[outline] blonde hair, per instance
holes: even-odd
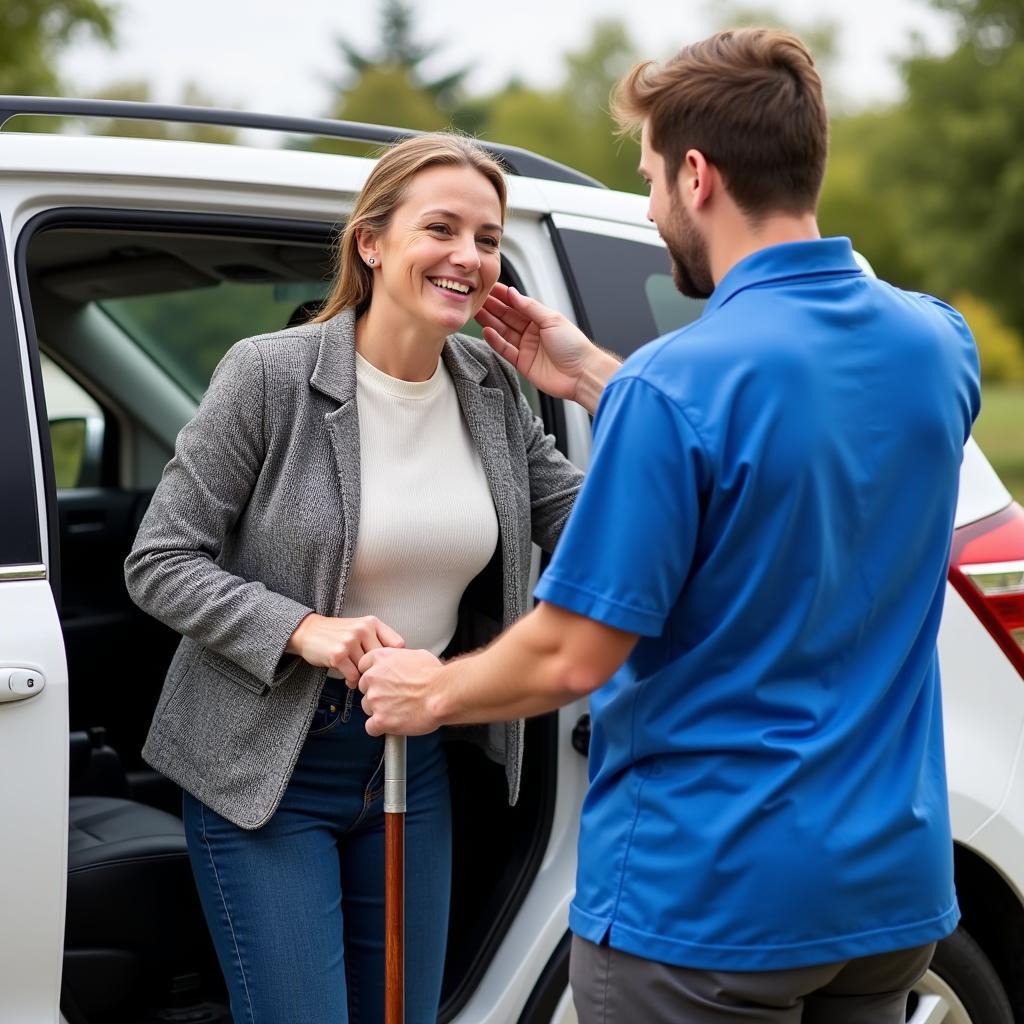
[[[469,167],[478,171],[493,185],[499,200],[502,224],[506,218],[507,190],[503,169],[481,146],[468,137],[446,132],[436,132],[418,136],[399,142],[384,152],[374,167],[358,197],[353,211],[343,232],[335,254],[336,270],[333,286],[321,310],[310,322],[322,322],[351,307],[359,317],[369,306],[373,288],[373,271],[360,259],[357,233],[361,228],[379,236],[386,231],[411,182],[420,172],[435,166]]]

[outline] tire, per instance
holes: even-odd
[[[938,945],[932,963],[927,973],[915,987],[908,1003],[907,1024],[918,1024],[925,1021],[946,1024],[1014,1024],[1014,1016],[1001,981],[983,951],[967,932],[960,928]]]

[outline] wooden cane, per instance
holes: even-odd
[[[406,737],[385,735],[384,813],[385,823],[385,1024],[404,1024],[404,830],[406,806]]]

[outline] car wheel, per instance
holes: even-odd
[[[938,944],[931,966],[919,983],[914,988],[908,1001],[907,1024],[1014,1024],[1014,1016],[1001,982],[990,962],[976,942],[961,928]]]

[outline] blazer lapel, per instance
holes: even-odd
[[[343,601],[356,545],[360,512],[360,442],[356,390],[354,312],[347,309],[323,324],[319,354],[310,382],[310,386],[338,402],[338,406],[325,415],[325,425],[334,453],[341,499],[343,535],[342,557],[338,580],[338,604]]]
[[[514,482],[504,412],[504,396],[501,389],[483,386],[486,368],[464,348],[458,348],[446,341],[442,355],[454,383],[462,411],[475,447],[479,455],[495,507],[502,544],[502,562],[505,579],[516,579],[519,571],[517,535],[522,528],[522,510],[517,508]]]

